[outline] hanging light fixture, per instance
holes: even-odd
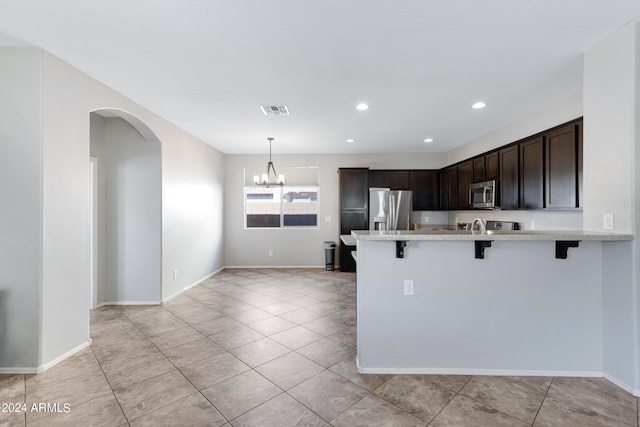
[[[261,175],[254,175],[254,185],[259,185],[268,187],[271,186],[284,186],[285,178],[283,174],[278,175],[271,159],[271,145],[274,138],[269,136],[267,139],[269,142],[269,160],[265,172]]]

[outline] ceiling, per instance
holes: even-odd
[[[338,153],[445,152],[582,90],[582,54],[602,38],[629,22],[640,20],[639,0],[437,0],[326,0],[313,2],[300,0],[55,0],[1,0],[0,11],[0,45],[37,45],[229,155],[268,152],[267,137],[274,136],[273,153]],[[291,112],[290,116],[264,116],[259,105],[286,104]],[[480,99],[489,105],[480,111],[469,107]],[[371,105],[368,111],[355,110],[361,101]],[[435,139],[432,143],[422,142],[427,137]]]

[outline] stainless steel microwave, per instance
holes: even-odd
[[[491,209],[495,207],[496,181],[494,180],[471,184],[469,191],[469,204],[472,208]]]

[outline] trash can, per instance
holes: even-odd
[[[334,269],[334,265],[335,253],[336,243],[333,241],[325,241],[324,244],[325,253],[326,269],[328,271],[333,271]]]

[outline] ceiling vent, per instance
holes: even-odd
[[[285,105],[264,105],[260,106],[261,109],[265,115],[288,115],[290,114],[287,106]]]

